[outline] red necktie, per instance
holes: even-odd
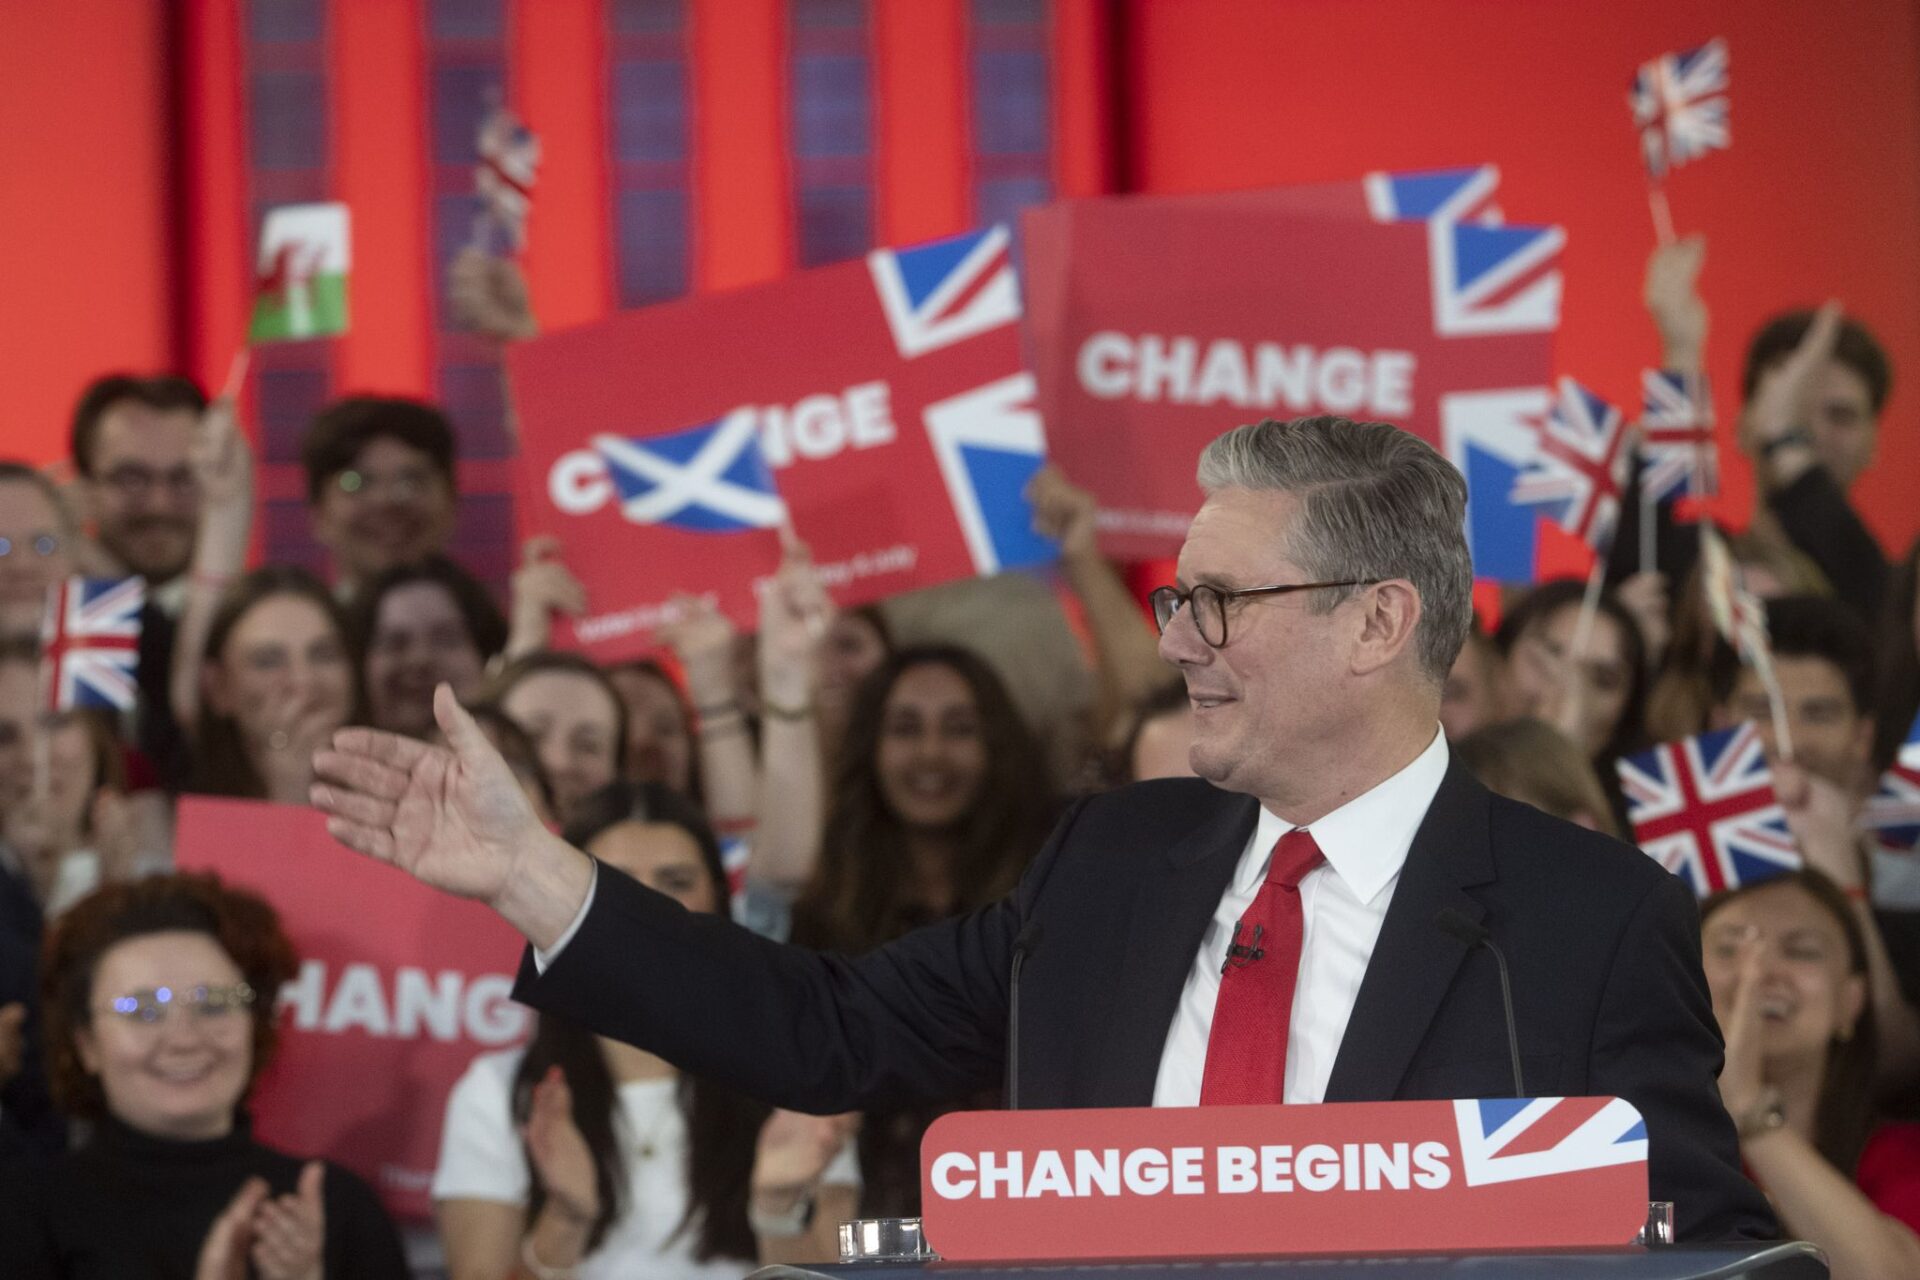
[[[1202,1105],[1275,1104],[1283,1102],[1289,1029],[1305,923],[1298,888],[1300,880],[1324,859],[1309,831],[1297,827],[1280,838],[1273,852],[1265,880],[1236,930],[1214,1009],[1200,1099]]]

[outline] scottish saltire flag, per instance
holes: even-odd
[[[640,437],[594,435],[592,444],[605,463],[625,518],[636,523],[666,525],[693,532],[719,534],[778,527],[786,512],[760,448],[758,414],[745,408],[718,420],[668,434]]]
[[[1719,634],[1733,646],[1743,662],[1755,668],[1771,684],[1771,647],[1764,602],[1744,586],[1725,540],[1711,523],[1701,524],[1701,577],[1707,608]]]
[[[1661,745],[1617,763],[1635,843],[1665,867],[1686,880],[1698,896],[1765,880],[1802,864],[1782,806],[1777,801],[1759,733],[1750,722],[1735,727]]]
[[[1893,764],[1882,776],[1862,815],[1862,825],[1882,849],[1890,853],[1909,854],[1920,850],[1920,716],[1909,729]]]
[[[1616,1098],[1594,1097],[1458,1100],[1454,1103],[1465,1181],[1470,1187],[1564,1174],[1648,1160],[1646,1126],[1639,1112],[1629,1103]]]
[[[476,229],[476,240],[482,247],[512,253],[524,248],[527,222],[541,151],[540,139],[506,106],[496,103],[481,123],[477,141],[478,162],[475,171],[475,189],[482,206]]]
[[[124,712],[133,711],[137,700],[136,671],[146,584],[142,578],[98,579],[72,577],[51,588],[42,628],[42,660],[49,710],[103,708]]]
[[[341,202],[284,206],[268,210],[262,228],[257,267],[254,305],[247,338],[250,343],[300,340],[341,334],[348,329],[349,211]]]
[[[875,250],[867,259],[887,322],[901,357],[913,358],[957,343],[1020,319],[1020,298],[1011,253],[1011,232],[1005,224],[996,224],[984,229],[899,250]]]
[[[1642,374],[1643,403],[1639,446],[1642,464],[1641,481],[1643,492],[1653,501],[1675,496],[1708,497],[1718,493],[1717,453],[1713,433],[1713,415],[1705,375],[1646,370]]]
[[[1698,48],[1662,55],[1642,65],[1635,76],[1629,98],[1635,125],[1640,131],[1643,155],[1650,177],[1657,182],[1669,171],[1714,150],[1730,146],[1729,111],[1729,53],[1724,38],[1716,38]]]
[[[1364,177],[1364,187],[1370,213],[1376,221],[1451,221],[1493,226],[1503,222],[1503,214],[1494,200],[1499,181],[1498,167],[1488,164],[1468,168],[1401,173],[1373,172]]]
[[[1515,480],[1509,496],[1514,503],[1539,507],[1563,529],[1602,551],[1617,521],[1619,500],[1627,481],[1628,437],[1621,411],[1571,379],[1562,377],[1556,398],[1539,429],[1535,455]]]

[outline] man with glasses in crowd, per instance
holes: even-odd
[[[1007,901],[853,959],[776,946],[684,911],[565,845],[537,823],[501,759],[444,688],[436,708],[453,750],[355,729],[318,755],[315,797],[337,839],[445,889],[484,900],[532,941],[517,996],[781,1105],[826,1114],[884,1098],[962,1096],[1004,1078],[1011,960],[1024,951],[1018,1098],[1037,1107],[1270,1103],[1507,1096],[1516,1093],[1494,957],[1435,922],[1447,912],[1485,928],[1508,960],[1526,1095],[1618,1094],[1646,1119],[1652,1198],[1674,1202],[1680,1238],[1767,1237],[1777,1229],[1765,1202],[1740,1172],[1733,1127],[1716,1096],[1722,1049],[1700,964],[1696,907],[1684,886],[1637,851],[1489,793],[1451,760],[1437,720],[1442,685],[1471,623],[1471,570],[1463,533],[1465,482],[1434,450],[1396,427],[1324,417],[1241,426],[1211,443],[1199,463],[1204,503],[1180,553],[1178,583],[1154,594],[1163,656],[1183,672],[1193,713],[1192,778],[1145,782],[1075,805]]]

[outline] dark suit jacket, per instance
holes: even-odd
[[[1011,950],[1027,918],[1043,931],[1022,975],[1021,1101],[1027,1107],[1150,1105],[1164,1042],[1199,943],[1257,820],[1257,801],[1191,779],[1144,783],[1082,802],[1065,816],[1013,896],[985,911],[920,930],[860,958],[816,954],[767,942],[712,916],[697,916],[602,866],[592,910],[544,976],[523,962],[518,997],[782,1106],[829,1114],[905,1097],[956,1097],[1003,1079]],[[1741,1173],[1735,1133],[1716,1092],[1723,1050],[1702,971],[1697,908],[1683,884],[1637,850],[1490,794],[1454,762],[1421,825],[1396,888],[1331,1076],[1327,1101],[1509,1096],[1513,1090],[1495,963],[1434,927],[1436,912],[1450,907],[1485,925],[1508,958],[1528,1093],[1538,1096],[1612,1094],[1632,1101],[1648,1121],[1652,1199],[1672,1201],[1682,1238],[1770,1237],[1778,1232],[1765,1200]]]

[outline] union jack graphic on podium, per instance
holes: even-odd
[[[1540,430],[1537,454],[1515,480],[1509,497],[1514,503],[1539,506],[1566,531],[1579,537],[1598,550],[1604,548],[1616,523],[1620,496],[1626,484],[1628,463],[1626,425],[1619,410],[1573,380],[1562,377],[1559,392]]]
[[[96,579],[72,577],[51,589],[41,637],[49,709],[57,711],[82,708],[103,708],[126,712],[134,709],[137,699],[136,671],[146,584],[142,578]]]
[[[786,512],[760,448],[758,414],[745,408],[716,421],[662,435],[633,438],[610,435],[596,435],[591,443],[604,460],[619,497],[622,514],[634,523],[663,524],[698,533],[729,533],[778,527]]]
[[[1643,156],[1650,176],[1657,182],[1669,171],[1716,149],[1730,146],[1729,111],[1729,55],[1725,39],[1717,38],[1698,48],[1661,55],[1638,68],[1629,98],[1635,124],[1641,131]]]
[[[1646,1126],[1639,1112],[1630,1104],[1617,1098],[1596,1097],[1459,1100],[1454,1102],[1465,1181],[1469,1187],[1545,1177],[1638,1162],[1648,1159]]]
[[[1643,407],[1640,425],[1641,485],[1649,500],[1660,500],[1682,493],[1694,497],[1708,497],[1718,493],[1717,455],[1713,435],[1714,420],[1705,375],[1645,370],[1642,377]]]
[[[875,251],[867,257],[886,319],[899,353],[906,358],[917,357],[1019,320],[1020,302],[1011,253],[1011,235],[1008,226],[996,224],[988,228],[904,249]]]
[[[1868,801],[1862,817],[1862,824],[1880,847],[1890,853],[1909,854],[1920,850],[1920,717],[1915,718],[1892,766],[1882,776],[1874,794]]]
[[[1771,878],[1802,865],[1784,811],[1777,801],[1759,733],[1751,723],[1662,745],[1617,763],[1635,842],[1664,867],[1685,879],[1699,897]]]

